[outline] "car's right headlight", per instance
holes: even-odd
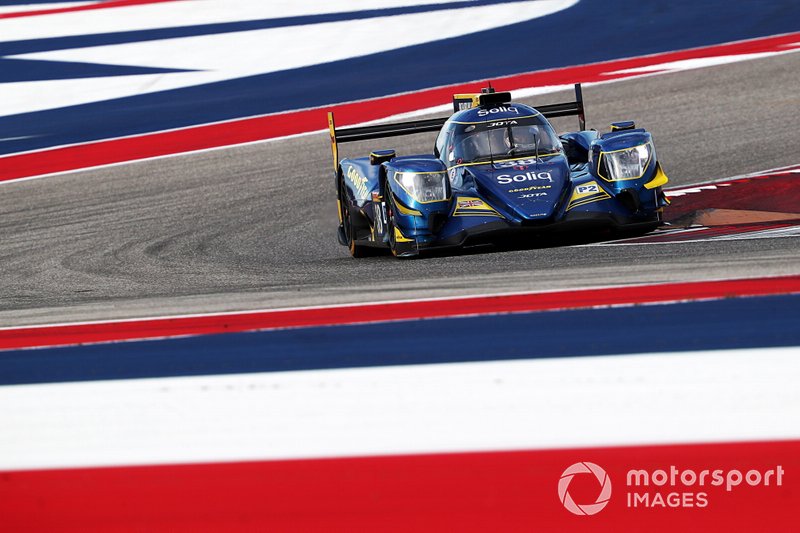
[[[630,148],[608,152],[603,152],[602,156],[609,174],[608,179],[615,181],[620,180],[627,180],[640,178],[644,173],[653,154],[653,148],[650,142]]]
[[[448,196],[447,183],[448,179],[446,173],[442,172],[396,172],[395,179],[408,194],[417,201],[423,203],[447,200]]]

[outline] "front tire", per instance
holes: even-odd
[[[394,218],[396,210],[393,193],[387,186],[385,190],[387,217],[387,224],[388,246],[393,256],[400,258],[409,258],[417,256],[416,243],[412,242],[398,242],[396,236]]]

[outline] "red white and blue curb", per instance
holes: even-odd
[[[0,182],[39,177],[106,166],[273,140],[320,132],[327,122],[326,113],[332,106],[321,107],[246,118],[151,133],[83,143],[13,154],[0,157]],[[685,50],[521,74],[494,79],[494,84],[510,91],[549,87],[554,90],[576,83],[603,83],[697,67],[697,60],[707,60],[708,64],[796,52],[800,47],[800,33],[786,34]],[[420,91],[335,105],[337,121],[341,126],[380,120],[440,106],[455,93],[480,91],[486,80],[479,80],[471,83],[439,87]]]
[[[597,308],[712,300],[736,297],[748,297],[793,294],[800,294],[800,276],[775,277],[619,286],[562,291],[533,292],[414,300],[376,303],[335,305],[315,307],[185,315],[0,328],[0,350],[52,347],[138,340],[175,338],[189,336],[323,326],[336,326],[438,318],[468,317],[544,311]]]

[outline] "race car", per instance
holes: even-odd
[[[453,97],[453,114],[448,118],[336,129],[333,111],[328,116],[339,217],[338,241],[349,248],[352,257],[362,257],[386,249],[398,257],[413,257],[430,250],[514,241],[529,243],[542,236],[602,228],[625,229],[629,233],[653,231],[661,222],[662,211],[668,202],[661,188],[669,181],[656,156],[652,135],[629,121],[612,123],[609,133],[586,129],[581,85],[575,85],[575,101],[534,107],[512,101],[510,92],[497,92],[490,86],[477,94],[460,94]],[[438,131],[431,155],[401,155],[394,149],[373,150],[368,156],[338,160],[338,144],[349,142]],[[548,118],[575,115],[579,117],[580,131],[557,135]]]

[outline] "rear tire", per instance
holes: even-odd
[[[345,243],[349,250],[352,257],[357,258],[366,257],[372,255],[369,247],[357,244],[355,241],[356,229],[352,221],[352,219],[343,179],[340,175],[339,182],[339,204]]]

